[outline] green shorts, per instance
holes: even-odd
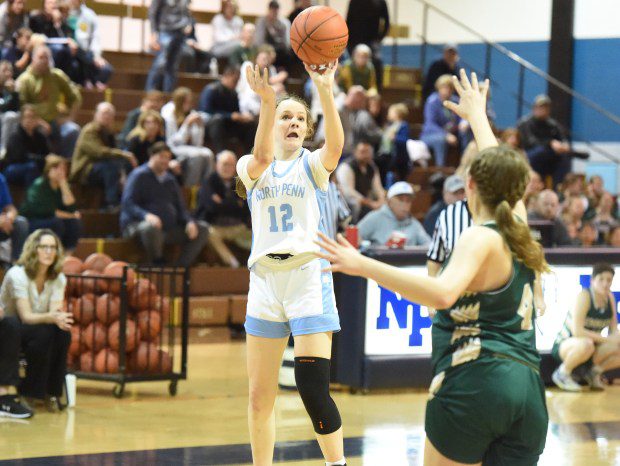
[[[482,463],[486,465],[535,466],[545,446],[548,422],[544,388],[540,375],[530,367],[512,360],[485,357],[448,370],[441,385],[427,404],[425,426],[428,439],[441,454],[454,461],[465,463]]]

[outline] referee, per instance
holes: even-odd
[[[472,225],[472,218],[467,204],[467,200],[463,199],[449,205],[441,211],[436,221],[434,231],[429,249],[427,253],[427,268],[429,276],[437,276],[443,264],[449,257],[458,239],[463,231]]]

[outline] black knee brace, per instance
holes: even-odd
[[[342,424],[339,412],[334,402],[329,393],[330,365],[330,360],[323,358],[307,356],[307,357],[295,357],[295,378],[297,387],[305,407],[313,423],[315,432],[322,435],[330,434],[338,430]]]

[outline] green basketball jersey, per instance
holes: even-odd
[[[433,348],[432,359],[434,373],[438,374],[447,369],[477,359],[482,355],[500,358],[514,359],[538,370],[540,359],[535,342],[534,319],[534,287],[535,273],[521,262],[513,258],[513,273],[507,284],[498,290],[486,292],[464,293],[451,308],[438,311],[433,320],[432,333]],[[495,223],[488,223],[484,225],[497,231]]]
[[[596,308],[593,293],[591,289],[588,289],[590,297],[590,305],[585,317],[584,328],[587,330],[600,333],[611,325],[612,321],[613,311],[611,302],[608,298],[606,305],[601,308]],[[568,312],[563,326],[556,339],[556,344],[572,336],[572,312]]]

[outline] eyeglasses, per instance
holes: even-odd
[[[47,245],[39,245],[38,244],[37,249],[40,250],[47,252],[56,252],[57,250],[57,246]]]

